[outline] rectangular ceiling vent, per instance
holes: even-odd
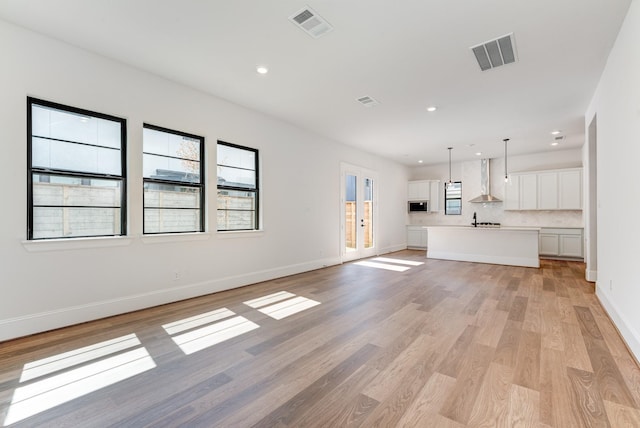
[[[307,6],[289,17],[289,20],[312,37],[317,38],[333,30],[333,28],[324,18],[320,17],[317,13]]]
[[[363,105],[367,107],[371,107],[380,104],[379,102],[371,97],[367,96],[365,96],[363,97],[357,98],[357,101],[361,103]]]
[[[513,32],[504,36],[483,43],[470,48],[473,52],[479,65],[481,70],[484,71],[504,65],[516,62],[517,59]]]

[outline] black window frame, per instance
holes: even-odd
[[[143,175],[143,235],[173,234],[190,233],[198,233],[205,232],[205,161],[204,151],[205,149],[205,137],[154,125],[143,122],[143,133],[145,128],[157,131],[194,139],[199,141],[200,158],[199,163],[199,173],[200,183],[198,184],[184,181],[144,177],[144,171]],[[146,232],[145,217],[145,208],[144,187],[146,183],[150,183],[164,185],[178,185],[178,186],[195,188],[199,189],[200,197],[200,213],[199,230],[191,231],[176,231]],[[142,154],[158,155],[157,154],[144,152],[144,140]],[[171,157],[175,159],[190,160],[185,158],[179,158]],[[167,158],[172,156],[163,156]],[[162,208],[153,208],[156,209],[164,209]]]
[[[126,119],[111,115],[49,101],[28,96],[27,101],[27,218],[27,240],[75,239],[80,238],[89,238],[111,236],[127,236],[127,173],[126,162],[127,156],[126,152],[127,146],[127,123]],[[83,172],[52,168],[33,167],[32,162],[33,131],[32,124],[32,109],[34,105],[67,112],[74,114],[118,122],[120,126],[120,137],[121,141],[120,152],[120,167],[121,171],[120,175]],[[34,215],[33,174],[43,174],[52,176],[80,178],[82,180],[101,179],[120,182],[120,233],[104,235],[82,235],[34,238]],[[47,139],[77,144],[79,142],[48,138]],[[95,206],[85,208],[101,208]],[[54,206],[61,208],[68,206]],[[81,208],[83,206],[72,206]]]
[[[254,193],[255,197],[254,224],[254,228],[248,229],[218,229],[217,224],[217,215],[216,218],[216,231],[221,232],[250,231],[260,230],[260,193],[259,150],[249,147],[218,140],[216,148],[216,155],[218,145],[222,145],[255,153],[254,154],[255,166],[255,189],[239,186],[232,186],[221,184],[219,180],[217,180],[217,189],[216,194],[221,190],[225,190],[245,192],[250,192]],[[229,166],[219,164],[217,158],[216,163],[216,167],[227,167]],[[245,210],[224,210],[227,211],[247,211]],[[218,206],[215,213],[221,210]]]
[[[444,192],[444,201],[445,215],[462,215],[462,181],[456,181],[449,183],[445,183]],[[460,186],[460,197],[452,198],[453,197],[448,197],[448,188],[449,184],[459,184]],[[447,201],[449,201],[450,200],[459,200],[460,202],[460,212],[449,212],[448,207]]]

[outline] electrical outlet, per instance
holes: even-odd
[[[174,271],[173,274],[173,280],[176,281],[180,279],[180,275],[181,276],[179,271]]]
[[[612,281],[610,278],[610,283],[609,286],[610,284],[609,288],[611,292],[612,290]]]

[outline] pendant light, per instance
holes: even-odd
[[[449,155],[449,179],[446,185],[447,190],[448,189],[450,188],[452,184],[451,173],[451,153],[452,147],[448,147]]]
[[[504,156],[505,174],[504,178],[506,184],[509,180],[508,176],[507,161],[507,143],[509,140],[509,138],[505,138],[504,140],[503,138],[504,144]]]

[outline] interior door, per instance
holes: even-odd
[[[377,254],[376,244],[377,234],[376,222],[377,218],[377,179],[374,171],[369,170],[351,165],[343,164],[341,174],[341,233],[342,261],[348,261],[373,256]]]

